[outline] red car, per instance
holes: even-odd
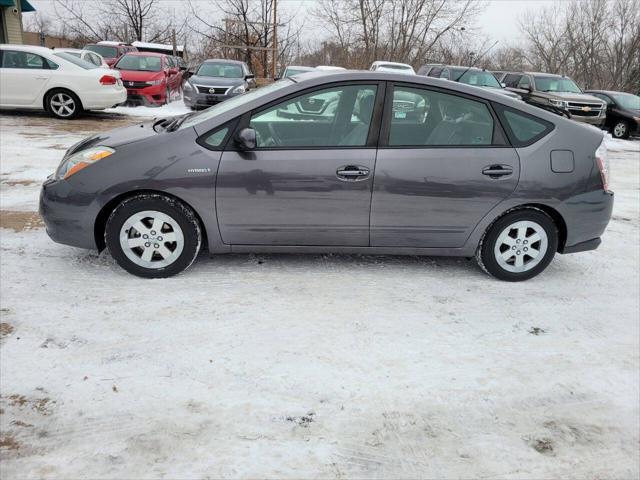
[[[102,56],[107,64],[111,67],[125,54],[138,51],[137,47],[121,42],[104,41],[94,44],[89,44],[84,47],[84,50],[92,51]]]
[[[120,70],[122,80],[127,92],[127,104],[134,105],[161,105],[169,103],[171,94],[180,91],[182,80],[182,73],[170,56],[164,54],[147,52],[135,52],[127,54],[120,58],[113,68]]]

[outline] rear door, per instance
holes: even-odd
[[[223,153],[217,177],[216,192],[216,206],[220,230],[224,243],[240,245],[294,245],[369,246],[369,216],[376,152],[376,144],[382,105],[378,100],[383,93],[383,84],[366,82],[343,84],[313,89],[277,102],[243,117],[237,129],[248,127],[256,129],[257,147],[251,151],[240,151],[232,146]]]
[[[478,222],[494,207],[511,194],[517,185],[520,170],[518,154],[509,145],[490,105],[482,99],[441,89],[420,87],[407,84],[395,84],[387,93],[380,148],[377,156],[371,212],[371,246],[423,247],[462,247]]]

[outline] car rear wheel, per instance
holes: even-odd
[[[629,130],[627,122],[623,121],[620,121],[615,123],[613,128],[612,131],[612,135],[614,138],[623,139],[628,137],[629,135]]]
[[[202,240],[200,224],[193,211],[181,202],[173,198],[157,194],[141,194],[125,200],[116,207],[108,219],[105,230],[105,242],[111,254],[121,267],[135,275],[147,278],[165,278],[181,272],[190,266],[198,255]]]
[[[500,218],[490,226],[478,248],[476,257],[480,266],[489,274],[499,279],[507,281],[521,281],[529,279],[539,274],[549,265],[555,254],[558,244],[558,230],[552,219],[541,210],[533,208],[527,208],[513,211]]]
[[[69,91],[65,90],[54,90],[47,95],[46,100],[46,105],[48,112],[57,118],[64,119],[71,119],[76,117],[82,112],[82,106],[80,101],[76,95]]]

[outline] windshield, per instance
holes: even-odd
[[[632,94],[622,93],[617,94],[613,94],[611,95],[615,100],[621,107],[629,109],[640,110],[640,97]]]
[[[536,90],[546,92],[554,92],[577,93],[582,93],[581,89],[569,78],[561,77],[534,77],[534,79]]]
[[[309,68],[311,69],[299,69],[287,68],[284,76],[285,78],[300,74],[307,73],[314,70],[315,69]]]
[[[268,85],[251,91],[242,95],[236,96],[191,116],[184,121],[178,130],[196,125],[223,113],[257,99],[268,94],[291,85],[292,80],[283,79]]]
[[[467,71],[462,70],[458,71],[453,71],[454,79],[458,82],[474,86],[496,88],[502,88],[500,84],[497,80],[494,75],[489,72],[474,70],[469,70]]]
[[[230,78],[244,78],[243,70],[240,65],[225,63],[218,63],[208,62],[202,64],[195,75],[202,76]]]
[[[94,64],[81,59],[76,56],[78,54],[67,52],[55,52],[54,56],[61,58],[82,68],[88,70],[97,68],[98,67]]]
[[[405,70],[403,71],[413,70],[411,66],[406,65],[386,64],[380,64],[378,68],[382,69],[395,70]]]
[[[117,48],[112,46],[96,45],[88,45],[83,49],[92,51],[99,54],[104,58],[115,58],[118,56],[118,52]]]
[[[151,71],[156,72],[161,71],[161,57],[155,56],[125,55],[116,63],[115,68],[124,70],[141,71]]]

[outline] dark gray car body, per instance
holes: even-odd
[[[365,72],[323,73],[298,76],[288,86],[190,127],[167,133],[156,133],[149,122],[96,135],[69,149],[69,154],[92,145],[112,146],[117,152],[65,180],[48,179],[42,187],[40,210],[51,238],[61,243],[92,249],[104,247],[104,226],[111,211],[122,199],[139,192],[160,192],[176,197],[192,207],[201,221],[211,254],[235,252],[341,252],[473,256],[488,226],[507,211],[525,205],[545,210],[557,223],[560,235],[559,252],[566,253],[596,248],[612,213],[613,194],[605,191],[593,156],[604,135],[595,128],[573,122],[491,91],[444,80],[390,73]],[[365,148],[284,148],[272,150],[241,151],[231,138],[222,149],[205,148],[201,138],[224,124],[237,129],[252,110],[289,95],[331,84],[348,83],[378,83],[378,91],[371,130]],[[498,146],[412,148],[385,146],[383,116],[385,93],[395,84],[437,89],[486,102],[493,109],[505,106],[522,111],[553,124],[551,132],[531,145],[515,148],[508,143]],[[335,176],[341,166],[356,164],[372,172],[364,181],[346,182]],[[512,175],[495,179],[481,173],[483,169],[495,163],[511,167]]]
[[[240,95],[245,92],[233,92],[235,87],[244,86],[246,91],[255,87],[255,80],[246,63],[238,61],[218,59],[211,59],[203,62],[203,64],[210,63],[222,63],[236,65],[243,69],[244,76],[241,78],[227,78],[202,75],[198,75],[198,71],[202,64],[198,66],[194,74],[190,76],[183,87],[183,98],[185,105],[194,109],[199,108],[206,108],[238,95]]]

